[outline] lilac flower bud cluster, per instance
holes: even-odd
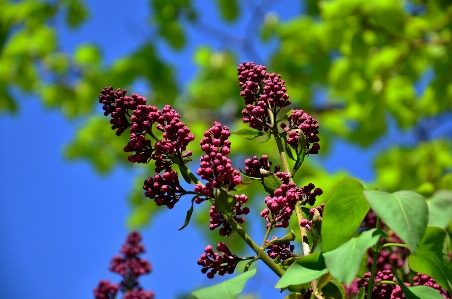
[[[200,167],[197,171],[197,174],[203,179],[208,181],[205,185],[199,184],[195,185],[194,191],[199,194],[202,194],[208,197],[213,197],[214,193],[214,189],[223,188],[228,191],[233,189],[236,186],[243,182],[239,171],[234,169],[232,166],[231,160],[227,157],[230,153],[230,149],[231,143],[228,139],[230,132],[227,126],[221,126],[221,123],[215,122],[213,127],[212,127],[204,133],[204,138],[200,141],[201,149],[207,154],[200,158]],[[198,203],[203,200],[197,199]]]
[[[406,298],[402,291],[401,287],[395,284],[376,284],[372,291],[372,298],[379,299],[399,299]],[[449,292],[443,288],[432,278],[424,274],[418,273],[413,279],[413,286],[421,285],[434,288],[446,299],[451,299]],[[377,271],[375,275],[375,282],[384,281],[382,280],[397,282],[391,270],[384,270],[382,271]],[[367,297],[367,289],[368,281],[372,273],[368,272],[364,274],[364,278],[357,281],[358,288],[365,288]],[[411,286],[410,282],[404,282],[404,286]]]
[[[323,214],[323,210],[325,205],[325,203],[322,203],[321,205],[311,209],[310,210],[309,212],[311,216],[314,216],[316,210],[317,210],[322,218]],[[306,229],[311,230],[312,226],[312,219],[310,220],[303,218],[300,223],[300,226],[303,227],[308,228]]]
[[[204,250],[205,251],[198,260],[198,265],[202,266],[201,273],[206,274],[207,272],[207,277],[212,279],[216,273],[222,276],[227,273],[231,275],[234,271],[238,263],[241,259],[235,255],[231,253],[231,252],[225,243],[221,242],[217,246],[217,250],[222,253],[221,255],[213,251],[213,247],[210,245],[206,246]]]
[[[419,273],[417,273],[417,274],[413,279],[413,285],[416,286],[421,285],[431,287],[435,289],[446,299],[451,299],[451,295],[448,291],[443,288],[432,278],[427,275]]]
[[[159,112],[157,108],[153,106],[142,105],[138,105],[131,115],[130,140],[124,148],[124,152],[135,152],[135,154],[128,157],[128,160],[133,163],[147,163],[150,159],[153,151],[151,141],[146,138],[146,134],[150,131],[154,121],[155,116],[159,114]]]
[[[124,152],[133,153],[127,159],[133,163],[148,163],[151,159],[155,161],[155,171],[159,173],[165,171],[162,177],[158,176],[146,180],[142,189],[146,190],[145,196],[155,200],[158,205],[165,205],[171,209],[179,199],[181,189],[175,172],[171,168],[174,163],[182,164],[189,160],[192,153],[186,150],[188,144],[194,140],[194,135],[190,133],[190,129],[180,120],[180,115],[169,105],[165,105],[161,111],[153,106],[146,105],[146,98],[134,93],[131,97],[126,96],[126,90],[118,89],[115,93],[111,86],[103,89],[99,96],[99,102],[103,104],[104,113],[106,116],[111,114],[112,129],[117,129],[117,135],[121,135],[130,126],[130,140],[124,148]],[[157,130],[162,131],[162,140],[153,134],[152,129],[154,123]],[[147,139],[148,134],[157,141],[153,148],[151,140]]]
[[[376,264],[377,270],[388,270],[393,269],[400,268],[404,265],[405,261],[408,257],[410,252],[408,248],[395,246],[393,247],[386,247],[382,249],[379,253],[378,259]],[[388,238],[384,239],[380,239],[380,244],[393,243],[404,243],[392,230],[388,234]],[[371,269],[373,261],[373,253],[372,249],[368,249],[368,253],[367,262],[368,269]]]
[[[269,73],[266,72],[266,67],[261,65],[257,65],[253,62],[244,62],[237,67],[239,84],[242,90],[240,94],[245,99],[246,108],[242,110],[243,118],[243,123],[249,123],[250,127],[262,131],[268,131],[271,123],[269,109],[275,114],[278,113],[280,109],[291,104],[284,82],[279,74]]]
[[[278,257],[278,256],[282,259],[280,260],[285,260],[293,256],[294,245],[291,245],[289,240],[288,242],[275,243],[267,247],[267,254],[268,254],[270,258],[274,259]],[[271,240],[266,240],[266,244],[273,240],[277,239],[277,236],[273,236]]]
[[[229,236],[232,232],[232,228],[228,222],[221,213],[217,212],[213,204],[209,212],[210,217],[210,225],[209,227],[211,231],[221,226],[219,233],[222,236]],[[241,224],[245,222],[245,218],[239,215],[247,215],[250,211],[248,207],[242,208],[242,205],[248,201],[248,197],[244,194],[240,195],[235,195],[234,198],[236,202],[233,212],[233,217],[237,223]]]
[[[313,183],[309,183],[309,184],[303,187],[303,191],[301,200],[303,205],[307,205],[305,204],[311,205],[311,206],[315,204],[316,200],[316,197],[321,195],[323,194],[323,190],[320,188],[315,188],[315,186]]]
[[[125,296],[121,299],[150,299],[154,298],[154,293],[151,291],[138,290],[134,290],[125,294]]]
[[[120,251],[122,255],[117,255],[112,258],[110,265],[109,270],[122,276],[122,280],[119,285],[110,283],[104,280],[100,282],[98,286],[93,292],[96,299],[106,299],[115,298],[116,293],[120,290],[125,294],[124,298],[133,299],[150,299],[154,298],[154,293],[151,291],[144,291],[138,282],[138,278],[142,275],[147,274],[151,272],[151,266],[148,261],[139,257],[139,255],[145,252],[144,246],[141,242],[141,235],[135,231],[129,234]]]
[[[188,144],[194,140],[194,135],[190,133],[190,129],[182,122],[180,120],[180,115],[169,105],[165,105],[156,121],[159,123],[155,127],[163,133],[163,138],[154,145],[156,150],[154,153],[153,158],[156,162],[156,172],[160,172],[163,170],[169,171],[169,169],[173,163],[170,155],[175,155],[179,157],[186,158],[190,157],[192,154],[191,150],[184,153]]]
[[[126,115],[130,115],[128,110],[132,110],[136,109],[138,105],[146,105],[146,99],[137,94],[134,94],[130,97],[126,95],[127,91],[118,88],[115,92],[112,86],[103,88],[99,96],[99,103],[103,104],[104,116],[111,114],[112,119],[110,121],[113,130],[117,130],[116,135],[120,136],[130,125]]]
[[[292,214],[296,204],[300,199],[302,195],[302,189],[298,188],[292,181],[288,184],[283,184],[273,192],[273,196],[268,196],[264,199],[267,206],[260,214],[266,219],[267,223],[266,227],[268,228],[270,226],[287,228],[289,224],[289,220]]]
[[[259,159],[257,156],[253,156],[250,160],[250,158],[248,158],[244,160],[245,168],[245,173],[248,175],[257,177],[261,175],[261,169],[268,171],[272,171],[270,169],[272,162],[268,160],[268,156],[266,155],[261,155],[263,156]]]
[[[180,185],[178,177],[178,173],[174,171],[170,171],[165,173],[162,175],[158,174],[145,180],[143,188],[145,191],[144,195],[149,198],[154,200],[157,205],[160,206],[166,205],[171,210],[179,200],[181,196],[185,194],[186,192]]]
[[[288,124],[282,122],[281,126],[288,135],[287,141],[292,148],[297,149],[300,141],[299,139],[300,137],[297,129],[301,130],[306,140],[306,154],[318,154],[320,148],[319,141],[320,140],[318,136],[319,132],[319,126],[316,119],[310,116],[302,110],[293,110],[288,120]]]
[[[151,158],[155,160],[156,168],[156,172],[160,172],[164,170],[170,171],[171,166],[174,162],[171,155],[175,155],[179,160],[191,156],[190,150],[185,153],[188,143],[194,140],[194,135],[190,133],[190,129],[184,125],[180,120],[180,116],[170,105],[166,105],[161,111],[153,106],[146,105],[146,99],[138,94],[132,94],[131,98],[125,95],[127,91],[118,89],[115,93],[111,86],[103,89],[99,96],[99,102],[103,104],[104,114],[106,115],[111,114],[112,118],[111,122],[113,126],[112,129],[117,129],[117,135],[121,135],[130,126],[130,140],[123,150],[126,152],[136,152],[128,158],[130,162],[137,163],[147,163]],[[156,122],[156,128],[164,133],[162,140],[156,140],[155,149],[152,148],[151,141],[145,137],[149,134],[156,138],[152,133],[152,126]],[[131,117],[129,122],[127,117]],[[184,161],[177,161],[181,163]]]
[[[97,288],[93,291],[95,299],[110,299],[115,298],[116,294],[119,290],[119,285],[115,284],[111,284],[108,280],[101,280],[98,285]]]
[[[406,298],[404,294],[400,294],[400,292],[396,284],[377,284],[373,287],[372,294],[372,298],[379,299],[393,299]],[[383,271],[377,271],[375,275],[375,283],[383,280],[397,282],[394,276],[390,270],[385,270]],[[361,279],[357,281],[358,288],[365,288],[367,297],[367,289],[368,281],[372,273],[368,272],[363,275],[365,279]],[[393,296],[394,290],[395,292]]]

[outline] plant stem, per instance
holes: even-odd
[[[280,278],[285,272],[281,267],[273,262],[273,261],[261,247],[259,247],[243,229],[232,217],[225,215],[224,216],[235,232],[237,232],[242,239],[248,244],[265,264]]]
[[[383,245],[379,248],[381,249],[387,247],[400,247],[407,248],[409,247],[405,244],[397,243],[387,243]]]
[[[367,299],[371,299],[372,297],[372,291],[374,286],[374,282],[376,271],[377,262],[380,249],[380,245],[378,240],[373,251],[373,258],[371,272],[371,276],[368,282]],[[379,217],[377,217],[376,228],[379,229],[380,227],[380,222],[381,222]]]
[[[265,245],[268,238],[270,232],[272,228],[272,225],[268,225],[270,226],[268,227],[261,246],[263,248]]]
[[[295,204],[295,209],[297,217],[298,225],[300,230],[300,234],[302,245],[303,251],[303,255],[310,255],[310,249],[307,235],[306,228],[301,226],[300,223],[303,218],[300,201]],[[279,135],[277,126],[273,126],[273,135],[277,145],[279,154],[283,165],[284,171],[289,174],[291,173],[290,168],[288,161],[281,138]],[[292,176],[289,180],[293,181]]]

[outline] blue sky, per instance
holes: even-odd
[[[76,121],[67,121],[59,112],[44,110],[37,98],[25,97],[20,101],[20,111],[16,116],[0,115],[0,125],[3,129],[0,135],[0,257],[0,298],[63,298],[70,299],[93,298],[92,291],[100,279],[109,279],[116,283],[120,278],[107,270],[110,260],[118,251],[128,232],[124,222],[130,211],[125,201],[132,182],[132,173],[125,170],[118,170],[106,176],[98,176],[87,162],[68,163],[62,156],[62,149],[71,139],[80,123]],[[196,262],[206,244],[202,235],[190,226],[182,231],[178,231],[186,212],[186,206],[156,215],[151,228],[142,231],[147,252],[146,256],[151,262],[154,273],[141,279],[143,287],[154,291],[158,298],[171,298],[219,280],[210,281],[202,274]],[[107,63],[128,53],[141,43],[147,23],[148,7],[146,1],[98,1],[90,0],[88,4],[91,16],[87,23],[75,31],[65,30],[59,21],[55,24],[62,33],[60,42],[63,50],[72,52],[79,43],[93,42],[101,46]],[[325,165],[331,171],[347,168],[352,175],[363,180],[371,180],[373,176],[370,159],[375,151],[365,153],[338,143],[334,156],[325,159]],[[213,42],[194,28],[189,28],[189,46],[182,52],[173,52],[160,43],[164,56],[181,67],[177,78],[184,83],[195,74],[196,70],[190,57],[198,44]],[[247,285],[246,291],[268,294],[264,298],[281,297],[272,287],[277,279],[267,271],[260,271]],[[300,1],[282,1],[271,7],[283,19],[291,18],[301,10]],[[196,1],[196,6],[203,9],[202,19],[222,27],[211,1]],[[345,151],[355,163],[343,159]],[[235,27],[239,36],[243,30],[238,23]],[[263,52],[262,56],[267,56],[271,48]],[[252,60],[252,56],[241,58]]]

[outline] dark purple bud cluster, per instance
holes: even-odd
[[[302,189],[298,188],[292,181],[288,184],[283,184],[278,188],[274,191],[273,196],[267,196],[265,200],[267,207],[259,214],[266,219],[267,223],[266,227],[268,228],[270,226],[287,228],[289,224],[289,220],[293,212],[296,203],[301,199],[302,193]]]
[[[403,293],[401,287],[395,284],[376,284],[373,289],[372,294],[372,298],[377,299],[401,299],[406,297]],[[424,274],[418,273],[413,279],[413,286],[417,286],[421,285],[434,288],[435,289],[446,299],[451,299],[449,292],[443,288],[432,278]],[[382,271],[377,271],[375,277],[375,282],[384,281],[382,280],[397,282],[391,270],[384,270]],[[365,279],[360,279],[357,283],[359,288],[365,288],[367,297],[367,287],[368,283],[367,280],[369,280],[371,275],[369,271],[363,275]],[[411,286],[410,282],[404,282],[404,286]]]
[[[320,188],[315,188],[315,186],[313,183],[309,183],[309,184],[305,186],[302,188],[303,190],[301,201],[302,201],[302,205],[314,205],[316,201],[316,197],[319,196],[323,194],[323,190]]]
[[[124,152],[134,153],[127,158],[131,163],[148,163],[151,159],[155,161],[155,171],[159,173],[165,171],[162,177],[157,175],[153,178],[148,178],[144,184],[145,196],[155,200],[158,205],[165,205],[171,209],[179,199],[181,190],[176,173],[171,168],[174,163],[181,164],[190,161],[191,151],[186,151],[187,145],[194,140],[194,135],[190,133],[190,129],[180,120],[180,115],[169,105],[165,105],[161,111],[153,106],[146,105],[146,98],[134,93],[131,97],[126,96],[126,90],[118,89],[115,93],[111,86],[103,89],[99,96],[99,102],[103,104],[105,115],[111,114],[112,129],[117,129],[117,135],[121,135],[130,126],[130,140],[124,148]],[[156,130],[163,132],[160,140],[152,131],[154,123]],[[156,143],[153,147],[148,135],[155,139]]]
[[[222,236],[229,236],[232,232],[232,228],[228,222],[221,213],[217,212],[213,204],[209,212],[210,218],[210,230],[213,230],[221,226],[219,233]],[[242,205],[248,201],[248,197],[244,194],[240,195],[236,195],[234,196],[236,203],[233,212],[233,217],[237,223],[241,224],[245,222],[245,218],[239,215],[247,215],[250,211],[248,207],[242,208]]]
[[[395,246],[393,247],[386,247],[381,250],[378,257],[377,261],[376,270],[388,270],[400,268],[404,265],[405,261],[408,257],[410,252],[408,248]],[[381,245],[388,243],[398,243],[400,244],[404,242],[392,231],[388,233],[388,238],[379,240]],[[373,261],[373,253],[372,249],[368,249],[368,253],[367,262],[368,269],[371,269]]]
[[[309,212],[311,216],[314,216],[316,210],[317,210],[322,218],[323,214],[323,210],[325,205],[325,203],[322,203],[321,205],[311,209],[310,210]],[[306,227],[309,230],[311,230],[312,226],[312,219],[310,220],[303,218],[300,223],[301,228],[302,227]]]
[[[285,172],[275,172],[275,176],[279,178],[282,182],[284,184],[289,184],[290,180],[290,178],[291,178],[289,174]],[[276,166],[275,168],[277,168]]]
[[[149,198],[154,200],[157,205],[160,206],[166,205],[171,210],[179,200],[181,196],[185,194],[186,192],[180,185],[178,177],[178,173],[174,171],[170,171],[165,173],[162,175],[158,174],[145,180],[143,188],[145,191],[144,195]]]
[[[446,299],[451,299],[451,295],[448,291],[443,288],[432,278],[427,275],[419,273],[413,278],[413,285],[416,286],[421,285],[431,287],[435,289]]]
[[[153,152],[151,140],[146,139],[146,134],[151,131],[151,128],[154,122],[154,118],[160,113],[157,108],[153,106],[143,105],[138,105],[131,115],[130,140],[124,148],[124,152],[135,152],[135,154],[128,157],[128,160],[133,163],[147,163],[150,159]]]
[[[395,284],[377,284],[373,287],[372,294],[372,299],[397,299],[406,298],[404,294],[400,290],[402,289]],[[375,282],[384,281],[382,280],[397,282],[394,276],[390,270],[385,270],[383,271],[377,271],[375,275]],[[367,297],[367,289],[368,281],[372,273],[368,272],[363,275],[365,279],[361,279],[357,281],[358,288],[365,288]],[[406,284],[409,286],[409,283]]]
[[[125,296],[121,299],[150,299],[154,298],[154,293],[151,291],[137,290],[133,290],[129,292],[125,294]]]
[[[289,241],[285,242],[277,243],[275,243],[271,245],[266,248],[268,254],[270,258],[274,259],[278,257],[278,256],[282,259],[280,260],[285,260],[293,256],[294,245],[291,245]],[[271,240],[267,240],[266,243],[268,243],[272,240],[278,239],[277,238],[277,236],[273,236]]]
[[[147,274],[151,272],[151,266],[148,261],[139,257],[139,255],[145,252],[144,246],[141,242],[141,235],[135,231],[129,234],[120,251],[122,255],[117,255],[112,258],[110,265],[109,270],[122,276],[122,280],[119,285],[111,284],[107,281],[101,281],[96,289],[94,289],[94,295],[96,299],[109,299],[114,298],[118,290],[120,290],[125,294],[124,298],[135,299],[150,299],[154,298],[154,293],[151,291],[144,291],[138,282],[138,278],[142,275]]]
[[[239,171],[234,169],[232,166],[231,160],[227,157],[230,153],[231,142],[227,139],[231,134],[227,126],[221,126],[221,123],[215,122],[213,127],[212,127],[204,133],[204,138],[200,141],[201,149],[207,154],[200,158],[200,167],[197,171],[197,174],[203,179],[208,181],[205,185],[198,184],[194,186],[194,191],[199,194],[202,194],[208,197],[213,197],[214,193],[214,189],[223,188],[228,191],[234,189],[234,187],[243,182]],[[198,198],[196,202],[198,203],[203,200]]]
[[[300,141],[300,135],[296,129],[301,130],[306,140],[306,154],[318,154],[320,148],[319,141],[320,140],[318,136],[319,132],[319,126],[316,119],[310,116],[302,110],[293,110],[292,113],[288,119],[288,124],[282,122],[281,127],[286,131],[288,136],[287,141],[292,148],[297,149]]]
[[[279,74],[269,73],[266,72],[266,67],[261,65],[257,65],[253,62],[244,62],[237,67],[238,73],[239,84],[242,90],[240,94],[245,99],[246,108],[242,110],[243,118],[243,123],[250,123],[250,127],[262,131],[268,131],[271,123],[269,109],[275,114],[278,113],[280,109],[291,104],[284,82]]]
[[[104,116],[111,114],[112,119],[110,121],[113,130],[117,130],[115,134],[119,136],[131,125],[127,118],[130,114],[128,110],[132,110],[136,109],[138,105],[146,105],[146,99],[137,94],[132,94],[132,97],[126,96],[127,91],[118,88],[115,92],[112,86],[103,88],[99,96],[99,103],[103,104]]]
[[[189,151],[185,152],[188,144],[194,140],[194,135],[190,133],[190,129],[182,122],[180,120],[180,115],[169,105],[165,105],[156,121],[158,122],[156,128],[162,132],[162,139],[155,144],[155,151],[153,157],[156,167],[156,172],[160,172],[163,170],[169,171],[169,169],[174,162],[170,155],[173,155],[182,158],[187,158],[191,156],[193,152]]]
[[[259,94],[262,93],[261,88],[261,84],[267,76],[266,66],[261,65],[257,65],[253,62],[244,62],[237,67],[239,84],[242,90],[240,94],[244,99],[246,104],[253,104],[259,100]]]
[[[253,156],[250,160],[250,158],[248,158],[244,160],[245,168],[245,173],[248,175],[257,177],[261,175],[261,169],[268,171],[271,171],[270,166],[271,168],[272,162],[268,160],[268,156],[266,155],[261,155],[263,156],[259,159],[257,156]]]
[[[234,271],[238,263],[241,259],[235,255],[231,253],[231,252],[225,243],[221,242],[217,246],[217,250],[222,253],[221,255],[213,251],[213,247],[210,245],[206,246],[204,250],[205,251],[198,260],[197,264],[203,267],[201,271],[204,275],[207,273],[207,277],[212,279],[216,273],[222,276],[227,273],[231,275]]]
[[[98,285],[96,289],[93,291],[95,299],[111,299],[115,298],[116,294],[119,290],[119,285],[115,284],[111,284],[108,280],[101,280]]]
[[[111,86],[103,89],[99,96],[99,102],[103,104],[104,115],[112,114],[112,129],[117,129],[116,135],[121,135],[130,126],[130,140],[124,148],[124,152],[135,152],[127,158],[133,163],[148,163],[150,159],[155,160],[156,172],[160,172],[164,170],[171,171],[171,165],[175,163],[174,159],[179,159],[178,163],[183,163],[184,158],[191,156],[191,151],[185,152],[188,143],[194,140],[194,135],[190,133],[190,129],[184,125],[180,120],[180,115],[167,104],[161,111],[153,106],[146,105],[146,99],[138,94],[132,94],[131,98],[125,95],[127,91],[118,89],[115,93]],[[158,139],[152,132],[152,126],[156,123],[156,129],[163,132],[161,140],[156,140],[155,148],[153,148],[151,142],[147,137],[148,134]]]

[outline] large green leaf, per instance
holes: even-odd
[[[410,268],[415,271],[428,275],[434,279],[444,288],[452,293],[452,265],[448,258],[447,242],[448,236],[446,231],[438,227],[428,227],[415,255],[414,254],[410,255],[408,260]]]
[[[369,206],[363,195],[363,187],[359,181],[349,178],[347,178],[340,181],[327,201],[324,208],[322,220],[322,251],[324,252],[333,250],[348,241],[356,232],[363,220],[369,209]]]
[[[382,233],[380,230],[372,229],[362,233],[359,237],[350,239],[349,241],[332,251],[323,253],[325,260],[326,266],[331,275],[338,281],[349,285],[355,277],[358,272],[360,266],[363,258],[369,248],[376,244]]]
[[[199,299],[209,299],[213,298],[230,299],[235,299],[237,295],[241,293],[248,279],[254,276],[256,272],[256,269],[252,269],[239,275],[235,277],[213,286],[207,287],[190,293],[194,296]]]
[[[427,201],[429,208],[429,221],[428,226],[437,226],[445,229],[448,225],[452,218],[452,191],[446,190],[439,190]]]
[[[408,246],[412,253],[416,253],[417,247],[425,232],[428,221],[428,207],[426,202],[421,195],[412,191],[399,191],[391,193],[373,190],[365,190],[364,195],[374,212],[405,242]]]
[[[328,272],[326,268],[325,263],[323,256],[319,253],[313,253],[315,254],[308,255],[298,260],[289,267],[284,274],[277,283],[275,288],[284,288],[293,285],[297,285],[309,282],[313,280],[318,278],[324,274]]]

